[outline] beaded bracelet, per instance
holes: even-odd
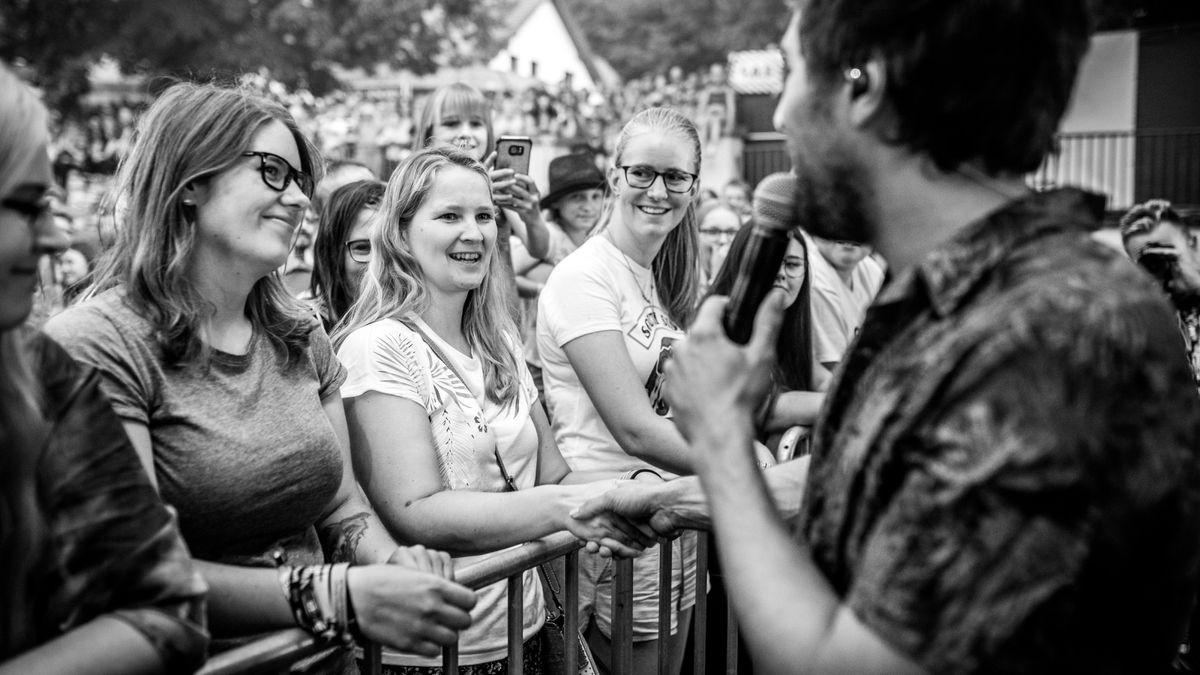
[[[338,638],[347,646],[353,644],[353,632],[357,625],[349,599],[348,582],[348,562],[329,565],[279,567],[279,581],[287,598],[296,624],[317,636],[329,640]]]

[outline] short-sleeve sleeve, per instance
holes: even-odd
[[[1153,458],[1138,450],[1156,445],[1114,435],[1123,428],[1136,435],[1163,432],[1142,430],[1135,401],[1119,405],[1104,399],[1106,387],[1076,387],[1083,376],[1063,372],[1066,355],[1050,350],[1022,350],[985,374],[967,364],[963,382],[948,382],[945,403],[933,406],[914,443],[923,450],[905,470],[905,481],[874,520],[856,565],[859,571],[848,591],[847,603],[866,625],[934,673],[959,673],[994,667],[998,673],[1038,671],[1036,663],[1002,663],[998,659],[1040,653],[1026,646],[1067,623],[1077,624],[1105,612],[1088,604],[1098,602],[1110,607],[1138,607],[1146,587],[1127,582],[1126,575],[1171,575],[1170,567],[1154,560],[1152,548],[1134,541],[1108,542],[1105,533],[1128,531],[1140,508],[1163,498],[1154,491],[1174,489],[1169,474],[1188,463],[1176,454]],[[1171,414],[1186,419],[1195,401],[1175,406]],[[1138,626],[1122,627],[1135,645]],[[1173,580],[1163,578],[1155,588],[1172,589]],[[1058,647],[1068,652],[1077,645],[1064,643]],[[1161,442],[1164,454],[1171,451],[1170,442]],[[1097,424],[1098,415],[1114,422]]]
[[[840,317],[841,306],[828,295],[815,288],[810,298],[811,315],[813,322],[812,330],[814,353],[816,360],[820,363],[837,362],[841,360],[848,346],[848,337],[844,328],[844,319]]]
[[[608,330],[621,331],[620,304],[617,292],[612,283],[611,277],[594,258],[595,250],[589,252],[582,249],[554,269],[546,283],[539,300],[539,332],[544,330],[557,347],[561,347],[581,336]]]
[[[353,331],[346,337],[337,353],[338,358],[345,367],[346,377],[341,389],[343,398],[352,398],[370,391],[375,391],[415,402],[424,408],[428,408],[431,389],[427,349],[419,337],[397,322],[381,321]]]
[[[159,400],[162,383],[159,352],[145,325],[136,321],[131,312],[120,312],[112,297],[106,295],[92,302],[71,308],[52,318],[44,327],[44,332],[61,346],[80,364],[95,368],[101,375],[101,387],[119,418],[147,425]]]
[[[320,398],[324,400],[338,392],[347,377],[346,370],[334,353],[332,346],[323,326],[319,324],[314,327],[310,337],[309,351],[318,376]]]

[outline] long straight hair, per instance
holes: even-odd
[[[699,246],[699,228],[695,210],[698,184],[693,186],[693,196],[680,223],[667,235],[651,266],[655,284],[666,312],[677,325],[682,327],[690,324],[695,312],[700,285]],[[613,168],[621,166],[624,153],[631,138],[644,133],[679,136],[691,146],[695,160],[694,174],[699,175],[701,168],[701,150],[699,134],[693,122],[681,113],[669,107],[657,107],[640,111],[623,127],[617,140],[613,158]],[[616,196],[610,188],[596,232],[609,227],[615,210]]]
[[[0,557],[0,661],[28,648],[33,637],[32,610],[36,591],[28,581],[37,566],[46,536],[46,525],[42,515],[37,492],[36,463],[49,429],[42,412],[42,390],[27,355],[20,327],[0,331],[0,548],[4,549]],[[0,66],[0,125],[0,197],[7,196],[26,176],[26,171],[36,154],[46,152],[48,133],[46,110],[33,91],[6,68]]]
[[[310,285],[310,291],[314,299],[320,301],[329,328],[336,324],[349,309],[356,297],[347,278],[345,256],[347,238],[361,211],[379,207],[386,187],[383,182],[376,180],[361,180],[339,187],[327,199],[320,218],[320,225],[313,247],[314,264]]]
[[[333,343],[338,349],[348,334],[361,327],[386,318],[401,320],[419,316],[429,307],[430,299],[424,275],[407,242],[409,228],[415,215],[428,197],[439,172],[448,167],[461,167],[477,173],[491,189],[490,178],[482,165],[464,152],[447,148],[430,148],[414,154],[396,169],[390,179],[371,229],[372,256],[360,287],[359,297],[334,332]],[[462,329],[469,345],[479,355],[483,368],[486,392],[489,399],[506,405],[516,400],[519,391],[518,366],[514,350],[518,333],[502,293],[501,276],[505,272],[499,260],[497,246],[488,253],[487,272],[480,286],[468,292],[463,310]]]
[[[796,300],[784,310],[783,320],[776,344],[776,362],[772,377],[774,385],[785,391],[813,391],[813,355],[810,307],[811,303],[809,252],[803,237],[793,231],[789,236],[793,240],[799,242],[804,251],[805,263],[805,276]],[[742,261],[746,255],[752,227],[745,225],[739,229],[731,241],[729,250],[708,291],[708,295],[728,295],[732,292]]]
[[[238,162],[255,134],[272,120],[285,124],[295,140],[301,160],[301,169],[319,182],[324,172],[317,150],[300,131],[291,114],[279,104],[246,91],[209,84],[179,83],[166,90],[148,109],[134,131],[131,149],[119,166],[117,176],[117,241],[99,263],[95,282],[84,299],[112,287],[123,287],[132,304],[147,315],[156,330],[158,342],[168,365],[207,364],[211,352],[201,339],[200,327],[213,310],[212,304],[202,297],[188,276],[197,239],[195,206],[184,204],[182,196],[187,185],[208,180]],[[256,281],[246,302],[246,313],[256,329],[263,331],[277,351],[291,359],[302,354],[314,323],[310,312],[287,292],[275,272]]]

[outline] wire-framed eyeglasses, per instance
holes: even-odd
[[[292,167],[286,159],[276,154],[260,151],[244,151],[241,156],[248,157],[257,157],[261,160],[258,169],[263,182],[272,189],[279,192],[284,192],[293,180],[307,198],[311,198],[315,187],[312,176]]]
[[[623,165],[618,167],[624,172],[626,182],[632,187],[638,189],[646,189],[651,187],[657,178],[661,176],[665,187],[669,192],[678,193],[685,193],[689,191],[697,179],[697,175],[677,169],[670,169],[660,172],[647,165]]]
[[[372,252],[371,242],[367,239],[357,239],[346,242],[345,245],[352,260],[358,263],[368,263]]]

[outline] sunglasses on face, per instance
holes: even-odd
[[[284,192],[293,180],[307,198],[311,199],[315,186],[312,176],[292,167],[288,161],[282,157],[273,153],[258,151],[246,151],[241,154],[245,157],[258,157],[260,161],[258,170],[263,181],[270,188],[278,192]]]

